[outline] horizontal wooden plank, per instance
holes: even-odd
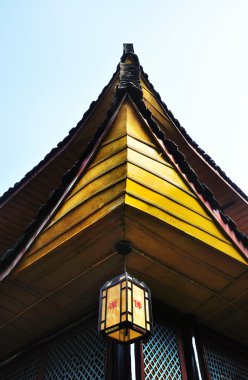
[[[133,270],[137,269],[141,274],[141,280],[144,276],[147,278],[148,286],[149,286],[151,280],[156,280],[160,285],[163,290],[164,294],[164,302],[168,303],[166,299],[167,291],[169,290],[174,293],[181,294],[181,300],[185,297],[194,299],[201,304],[211,298],[211,294],[208,290],[201,287],[196,283],[182,276],[178,273],[169,270],[166,266],[155,263],[150,261],[148,257],[138,255],[135,251],[130,255],[128,257],[127,266]]]
[[[72,212],[74,209],[87,201],[88,202],[91,198],[95,198],[103,195],[103,192],[108,191],[115,186],[117,186],[121,182],[123,191],[125,190],[125,186],[123,182],[126,178],[126,165],[121,165],[113,170],[106,172],[101,170],[99,174],[98,172],[99,177],[84,185],[84,187],[82,183],[80,190],[79,190],[67,198],[63,205],[59,209],[47,228],[51,228],[51,226],[70,212]],[[96,204],[97,200],[94,203]]]
[[[96,264],[101,262],[112,253],[114,252],[116,242],[123,238],[123,232],[119,225],[112,227],[111,231],[106,231],[104,235],[96,236],[95,240],[88,245],[82,245],[74,250],[74,245],[73,243],[70,250],[67,250],[70,254],[65,255],[63,252],[63,259],[56,263],[50,264],[49,259],[41,265],[50,265],[50,268],[44,272],[44,275],[33,279],[32,288],[41,293],[42,294],[47,294],[52,291],[61,287],[68,282],[73,282],[73,279],[77,278],[82,272],[86,271]],[[69,256],[71,260],[67,260]]]
[[[48,235],[44,236],[44,234],[40,235],[40,236],[31,248],[31,249],[27,255],[23,260],[18,268],[17,268],[15,273],[21,271],[36,261],[40,259],[49,253],[57,249],[63,244],[67,244],[69,240],[75,237],[84,230],[89,227],[93,225],[100,220],[105,216],[109,214],[119,207],[124,204],[124,195],[121,195],[110,201],[106,205],[102,204],[100,209],[94,210],[86,217],[85,215],[81,215],[81,221],[67,229],[63,226],[59,228],[57,233],[53,233],[54,231]]]
[[[152,216],[132,207],[125,205],[125,215],[127,227],[129,223],[136,223],[140,224],[142,229],[148,234],[151,232],[161,236],[166,240],[167,244],[176,245],[180,250],[185,251],[191,256],[216,269],[220,274],[226,275],[234,280],[245,274],[247,270],[247,266],[233,259],[229,256],[221,252],[197,239],[185,234],[171,225],[164,223],[157,218]]]
[[[119,166],[123,164],[127,161],[127,154],[126,149],[123,149],[123,150],[119,152],[109,159],[106,160],[91,168],[87,169],[87,170],[78,181],[76,185],[74,187],[68,198],[89,183],[103,174],[111,171]]]
[[[201,260],[201,254],[197,257],[191,254],[190,244],[188,246],[181,247],[174,242],[169,240],[164,236],[145,227],[133,220],[132,221],[128,220],[127,225],[127,237],[135,246],[139,251],[146,253],[155,260],[182,274],[204,286],[215,291],[219,291],[225,288],[232,280],[232,278],[221,272],[211,265]]]
[[[180,221],[187,224],[189,228],[185,231],[190,231],[192,227],[195,229],[199,229],[199,235],[203,233],[209,235],[209,239],[213,238],[217,239],[216,243],[224,243],[231,246],[231,244],[220,231],[217,227],[214,222],[198,213],[188,208],[184,207],[183,202],[181,204],[174,201],[170,199],[165,196],[160,194],[133,181],[128,179],[127,182],[127,198],[129,194],[130,196],[139,199],[143,202],[147,203],[146,209],[148,210],[150,205],[162,211],[164,211],[174,217],[178,220],[178,228],[183,228],[180,225]],[[203,237],[204,235],[200,235]]]
[[[164,154],[160,148],[159,146],[155,147],[148,145],[143,142],[136,139],[128,135],[127,138],[127,147],[143,155],[144,156],[149,157],[156,161],[160,162],[167,165],[171,167],[173,167],[171,163],[164,158]]]
[[[119,274],[122,269],[122,263],[120,258],[118,255],[114,255],[109,259],[99,265],[92,268],[88,271],[82,271],[82,275],[77,277],[64,289],[60,289],[54,294],[49,297],[49,300],[71,313],[73,308],[73,314],[79,312],[83,315],[85,308],[98,304],[99,291],[101,286],[110,278],[114,278]]]
[[[93,160],[90,166],[90,168],[91,168],[106,160],[111,158],[116,154],[121,151],[127,148],[127,137],[126,135],[122,137],[120,137],[110,143],[108,142],[104,144],[102,144],[99,150]]]
[[[141,199],[141,195],[136,193],[135,196],[132,194],[126,194],[125,199],[125,203],[146,213],[152,215],[157,218],[174,227],[179,229],[183,232],[198,239],[222,252],[227,254],[231,257],[247,265],[247,262],[236,249],[234,246],[230,245],[230,243],[220,239],[213,235],[198,228],[198,227],[183,221],[183,220],[173,215],[173,211],[171,214],[165,211],[160,208],[159,203],[155,204],[151,204],[148,200]],[[141,193],[143,197],[144,194]]]
[[[153,174],[135,165],[130,163],[127,171],[129,180],[136,182],[140,185],[144,186],[153,191],[188,209],[202,216],[207,220],[211,220],[210,216],[206,212],[203,208],[199,201],[195,197],[184,190],[176,186],[172,183]]]
[[[165,161],[162,163],[145,156],[136,152],[129,148],[128,153],[128,162],[133,163],[133,164],[142,168],[149,172],[154,174],[161,178],[166,180],[182,189],[183,189],[193,196],[195,195],[189,188],[173,167]]]

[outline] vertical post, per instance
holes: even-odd
[[[197,325],[196,318],[192,315],[185,315],[184,320],[182,331],[182,335],[183,347],[185,358],[185,363],[187,374],[188,379],[193,380],[208,380],[208,378],[204,364],[204,360],[202,356],[202,352],[197,329]]]
[[[142,343],[134,343],[133,346],[134,346],[135,364],[135,372],[136,380],[145,380],[144,364],[143,345]]]
[[[144,380],[144,370],[143,357],[142,346],[140,343],[136,343],[123,345],[113,342],[107,342],[106,356],[105,375],[105,380]]]
[[[48,353],[47,349],[45,349],[43,348],[40,353],[39,356],[39,360],[38,371],[36,380],[43,380],[45,375],[46,365]]]

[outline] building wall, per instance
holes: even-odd
[[[0,369],[0,380],[99,380],[103,380],[105,372],[105,360],[106,344],[103,340],[97,333],[97,327],[95,322],[91,321],[70,332],[63,335],[49,343],[30,352]],[[171,323],[158,321],[154,324],[154,333],[148,342],[143,345],[145,380],[159,380],[163,379],[176,380],[193,380],[188,378],[186,372],[182,338],[180,325],[172,325]],[[207,379],[212,380],[232,380],[236,379],[243,380],[248,380],[248,361],[244,354],[235,349],[202,335],[201,340],[203,344],[203,358],[206,368]]]

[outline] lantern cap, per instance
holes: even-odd
[[[124,273],[108,281],[102,286],[101,290],[103,290],[118,283],[122,281],[129,281],[140,287],[145,289],[146,291],[150,292],[150,290],[146,284],[142,281],[140,281],[135,278],[125,271]]]
[[[132,250],[131,243],[130,241],[122,240],[120,241],[116,244],[116,249],[118,254],[125,256],[131,252]]]

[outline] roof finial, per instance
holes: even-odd
[[[126,54],[131,52],[134,53],[134,48],[132,43],[123,43],[123,54]]]

